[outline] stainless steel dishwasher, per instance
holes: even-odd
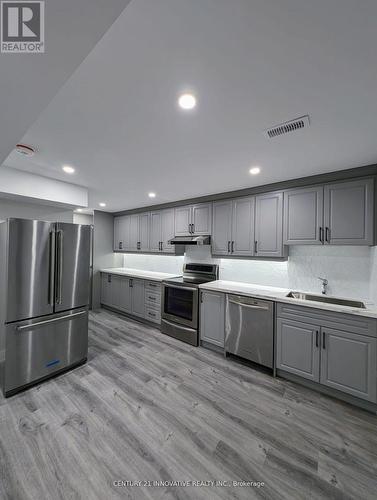
[[[273,317],[274,313],[273,302],[235,295],[227,295],[226,306],[226,322],[225,353],[231,353],[247,359],[267,367],[273,368]]]

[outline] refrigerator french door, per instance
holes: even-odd
[[[5,240],[5,258],[6,294],[5,321],[5,363],[3,383],[3,389],[6,396],[18,391],[26,386],[86,361],[88,340],[88,311],[90,280],[90,226],[19,219],[8,219]]]

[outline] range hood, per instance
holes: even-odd
[[[198,236],[176,236],[168,242],[171,244],[174,245],[210,245],[211,239],[210,235],[200,235]]]

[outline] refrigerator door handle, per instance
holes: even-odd
[[[81,311],[73,314],[62,316],[48,320],[20,326],[16,326],[18,331],[29,330],[35,327],[37,327],[52,323],[73,319],[77,317],[88,313],[85,309],[85,311]]]
[[[62,287],[63,265],[63,231],[58,229],[57,233],[57,266],[56,301],[57,305],[62,303]]]
[[[49,283],[48,298],[48,302],[50,305],[54,305],[54,285],[55,263],[55,232],[51,231],[49,235]]]

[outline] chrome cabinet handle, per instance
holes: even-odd
[[[123,243],[121,242],[119,242],[119,249],[121,250],[123,247]]]
[[[49,320],[37,322],[32,324],[17,326],[17,331],[29,330],[35,327],[41,326],[47,324],[58,322],[65,320],[69,320],[82,315],[87,314],[87,311],[82,311],[70,315],[60,316],[62,317],[54,318]]]
[[[323,332],[322,345],[323,349],[326,349],[326,334],[324,330]]]
[[[324,236],[323,232],[324,232],[322,227],[319,227],[319,241],[322,243],[324,243]]]
[[[156,298],[151,296],[148,296],[148,299],[155,301],[156,301]]]
[[[231,244],[231,253],[234,253],[234,241],[232,241]]]
[[[230,253],[230,246],[231,242],[229,240],[228,242],[228,253]]]
[[[315,344],[318,349],[319,343],[319,332],[317,329],[316,334],[316,339]]]
[[[255,241],[254,248],[255,253],[258,253],[258,241]]]
[[[148,312],[148,315],[154,317],[156,317],[156,314],[151,312]]]
[[[192,227],[192,234],[196,233],[195,232],[195,225],[193,222]]]
[[[325,234],[326,234],[325,238],[327,243],[330,243],[330,231],[329,227],[326,227],[325,230]]]
[[[111,283],[111,274],[108,274],[108,283]]]
[[[157,287],[157,285],[153,283],[149,282],[148,285],[148,286],[153,287]]]
[[[191,224],[188,224],[188,231],[191,235]]]
[[[129,282],[129,287],[131,287],[132,289],[133,285],[133,279],[130,279]]]

